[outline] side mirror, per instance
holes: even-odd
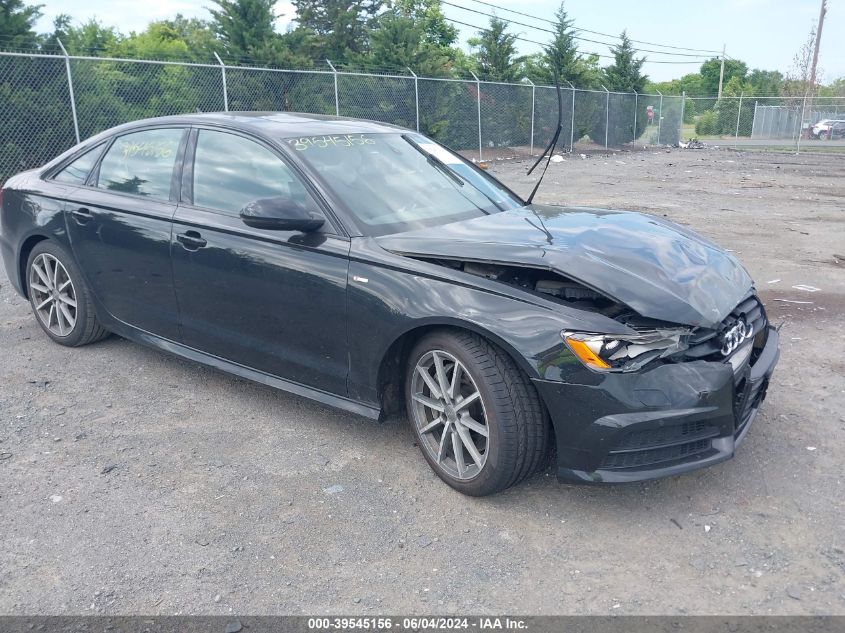
[[[240,212],[241,219],[248,226],[258,229],[310,232],[318,229],[325,223],[325,219],[317,214],[309,211],[301,204],[291,199],[284,197],[274,197],[254,200],[248,203]]]

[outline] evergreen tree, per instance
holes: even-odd
[[[0,0],[0,44],[3,48],[12,49],[22,49],[34,47],[37,43],[37,36],[34,30],[34,23],[41,17],[43,5],[25,5],[22,0]]]
[[[480,74],[485,78],[497,81],[514,82],[519,79],[521,65],[524,58],[518,57],[516,53],[516,35],[507,32],[507,23],[494,16],[490,20],[489,28],[478,32],[477,36],[469,39],[468,43],[474,51],[477,68]]]
[[[369,30],[374,24],[375,17],[382,8],[383,0],[293,0],[299,25],[314,34],[311,43],[311,53],[315,58],[328,59],[338,63],[356,61],[366,52]]]
[[[263,54],[276,36],[274,25],[277,16],[274,9],[277,0],[213,0],[218,9],[211,8],[212,21],[211,27],[225,48],[228,54],[235,57],[249,57],[261,59]]]
[[[577,47],[574,37],[573,21],[569,18],[562,1],[556,13],[553,39],[543,52],[540,67],[541,74],[540,81],[548,85],[553,85],[555,73],[564,84],[568,81],[579,87],[583,85],[582,77],[584,70],[581,56],[578,54]]]
[[[642,92],[648,79],[641,71],[646,58],[636,58],[634,46],[624,30],[620,37],[621,43],[610,48],[614,58],[614,62],[604,70],[604,84],[610,91],[629,92]]]

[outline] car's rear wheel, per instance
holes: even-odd
[[[537,470],[543,463],[548,451],[549,427],[545,411],[533,385],[507,354],[478,335],[458,330],[443,330],[424,337],[414,348],[409,356],[406,378],[406,405],[410,420],[422,452],[432,468],[443,481],[462,493],[479,496],[495,493],[517,483]]]
[[[27,294],[39,325],[52,340],[66,346],[81,346],[103,338],[110,333],[98,323],[90,297],[90,293],[72,257],[63,247],[49,240],[37,243],[29,256],[27,264]]]

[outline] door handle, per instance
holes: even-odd
[[[90,210],[84,207],[80,207],[71,211],[71,215],[78,224],[83,225],[92,220],[93,216]]]
[[[200,233],[196,231],[190,230],[183,233],[177,234],[176,239],[185,249],[193,251],[203,247],[207,245],[207,240],[201,237]]]

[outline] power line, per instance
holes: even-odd
[[[664,48],[691,51],[705,53],[713,53],[718,54],[721,52],[716,50],[681,47],[631,39],[631,42]],[[537,20],[545,22],[549,22],[549,20],[535,15],[511,9],[505,7],[481,0],[471,0],[471,1],[494,8]],[[615,39],[619,39],[618,35],[609,34],[582,28],[574,27],[574,30]]]
[[[499,19],[508,24],[514,24],[549,33],[555,35],[555,31],[548,29],[505,18],[500,18],[494,14],[485,12],[455,4],[446,0],[441,0],[441,4],[447,5],[452,7],[480,15]],[[704,60],[706,56],[699,54],[681,53],[677,53],[647,49],[634,49],[638,52],[645,53],[654,53],[667,56],[690,57],[695,58],[700,61]],[[603,46],[612,46],[613,44],[609,43],[573,35],[573,39]],[[543,44],[544,48],[548,44]]]
[[[700,65],[702,60],[676,61],[646,60],[647,63],[662,64],[673,64]],[[481,31],[486,30],[485,28],[443,16],[447,21]],[[543,47],[547,47],[548,43],[537,42],[537,41],[525,38],[521,36],[513,35],[516,40],[537,45]],[[614,56],[588,52],[587,55],[595,55],[596,57],[608,59],[615,59]]]

